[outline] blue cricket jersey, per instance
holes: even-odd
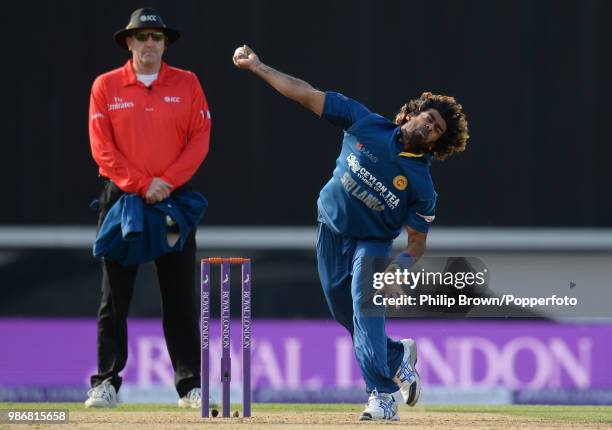
[[[339,93],[327,92],[322,117],[345,130],[341,151],[331,178],[321,191],[318,200],[319,219],[339,234],[360,239],[372,239],[391,240],[398,236],[403,226],[407,225],[420,232],[427,232],[435,216],[436,195],[430,173],[430,155],[416,156],[404,153],[400,155],[404,149],[399,141],[400,127],[386,118],[371,112],[363,105]]]

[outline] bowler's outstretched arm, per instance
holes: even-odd
[[[262,63],[252,49],[246,46],[236,49],[233,58],[234,64],[239,68],[251,71],[261,78],[283,95],[288,98],[301,104],[313,112],[320,117],[322,115],[325,98],[325,93],[316,89],[306,82],[302,80],[283,73],[278,71],[273,68]]]

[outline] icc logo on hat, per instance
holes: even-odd
[[[155,15],[141,15],[139,19],[140,19],[141,22],[146,22],[153,21],[153,22],[157,21],[157,16]]]
[[[115,41],[126,50],[127,48],[126,38],[132,35],[133,32],[138,29],[159,29],[166,35],[166,44],[170,45],[177,41],[180,37],[179,31],[166,26],[160,14],[157,10],[149,8],[142,8],[134,11],[130,17],[129,22],[125,28],[121,29],[114,34]]]

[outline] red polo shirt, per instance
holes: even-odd
[[[191,72],[171,67],[163,62],[157,78],[149,88],[137,79],[130,60],[122,67],[101,75],[95,81],[91,91],[89,117],[89,130],[91,150],[101,175],[110,179],[125,192],[145,194],[153,177],[160,177],[175,188],[185,183],[193,176],[208,153],[211,122],[207,102],[198,78]]]

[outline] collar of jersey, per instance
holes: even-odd
[[[134,85],[138,85],[138,81],[134,70],[132,66],[132,58],[126,62],[123,68],[123,86]],[[158,75],[157,79],[154,81],[156,85],[164,85],[166,78],[168,74],[168,67],[165,62],[162,62]]]
[[[401,150],[396,154],[400,157],[407,158],[421,158],[424,160],[428,160],[428,158],[424,153],[420,154],[415,154],[410,152],[402,151]],[[400,127],[399,126],[395,128],[394,137],[397,149],[403,148],[403,146],[399,141],[399,140],[401,133]]]
[[[408,152],[400,152],[399,151],[398,156],[402,157],[411,158],[417,158],[422,157],[425,155],[423,154],[416,154]]]

